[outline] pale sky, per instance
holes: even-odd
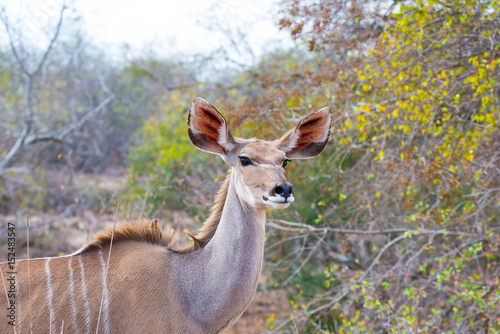
[[[242,0],[183,0],[179,1],[157,0],[124,1],[114,0],[69,0],[69,7],[75,10],[66,17],[82,17],[81,27],[96,45],[104,47],[105,51],[112,54],[118,51],[123,44],[127,44],[134,50],[139,51],[145,47],[152,45],[154,50],[160,54],[208,52],[230,44],[229,40],[221,33],[209,30],[205,26],[215,27],[219,24],[233,32],[237,26],[246,32],[250,46],[259,54],[282,45],[291,45],[290,39],[285,32],[280,32],[273,21],[277,18],[275,1],[263,0],[250,1]],[[39,34],[40,28],[48,23],[57,22],[58,10],[61,6],[62,0],[23,0],[21,6],[19,0],[0,0],[0,4],[4,4],[10,19],[16,25],[15,18],[19,19],[29,32],[25,34],[31,42],[41,43],[45,37]],[[5,40],[4,28],[0,26],[0,41]]]

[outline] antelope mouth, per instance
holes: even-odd
[[[286,204],[294,202],[294,197],[295,196],[291,195],[290,196],[286,198],[281,196],[271,196],[269,197],[263,196],[263,200],[266,201],[268,201],[274,203],[279,203]]]

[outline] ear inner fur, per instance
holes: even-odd
[[[188,128],[188,134],[193,144],[201,150],[213,153],[224,155],[228,152],[221,146],[219,144],[216,138],[204,134],[191,128]]]
[[[200,98],[196,98],[193,102],[190,111],[188,121],[189,128],[188,129],[189,136],[192,142],[199,148],[206,151],[222,155],[226,155],[231,148],[234,141],[227,127],[227,123],[224,117],[219,113],[217,109],[207,102]]]
[[[225,149],[220,141],[220,134],[226,129],[220,129],[225,127],[225,119],[216,109],[201,98],[197,98],[193,102],[189,115],[188,122],[189,127],[188,132],[191,141],[200,149],[215,153],[222,154],[226,153]]]
[[[324,108],[307,116],[294,128],[288,132],[278,140],[278,143],[286,153],[288,158],[300,158],[298,159],[312,158],[321,152],[325,146],[329,138],[331,122],[331,112],[328,108]]]
[[[224,126],[225,120],[218,117],[204,108],[199,106],[195,106],[195,113],[190,113],[189,124],[191,127],[199,131],[215,136],[219,134],[219,130],[221,126]]]

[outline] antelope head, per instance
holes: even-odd
[[[190,111],[188,123],[188,131],[190,139],[195,146],[204,151],[220,155],[226,163],[232,167],[236,190],[239,198],[255,209],[262,210],[280,209],[288,207],[294,200],[294,194],[292,186],[286,179],[284,172],[288,162],[292,159],[306,159],[314,157],[322,151],[328,141],[331,124],[331,112],[329,108],[324,108],[318,111],[310,113],[302,118],[296,126],[274,141],[269,141],[254,139],[242,139],[233,137],[228,128],[226,120],[211,104],[200,98],[196,98],[193,102]]]

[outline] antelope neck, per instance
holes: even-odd
[[[238,171],[232,170],[228,192],[220,222],[213,237],[207,245],[199,251],[191,254],[181,254],[177,256],[188,256],[188,261],[179,260],[180,270],[186,271],[186,276],[178,274],[177,278],[191,276],[189,282],[184,281],[177,285],[184,289],[182,298],[185,302],[191,319],[195,320],[201,326],[214,323],[214,319],[218,322],[216,331],[237,320],[253,298],[261,272],[263,259],[265,230],[265,211],[252,208],[239,197],[236,190]]]
[[[257,232],[262,232],[261,235],[264,239],[264,234],[266,215],[265,210],[258,210],[252,207],[239,196],[236,189],[237,182],[243,182],[238,180],[239,172],[233,168],[230,177],[230,182],[226,200],[220,222],[212,240],[208,243],[206,247],[212,248],[218,248],[223,247],[232,241],[244,244],[251,239],[248,233]]]

